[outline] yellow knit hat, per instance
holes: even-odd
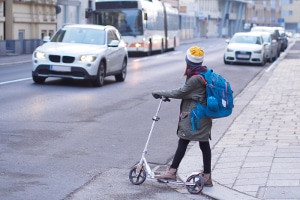
[[[193,46],[191,47],[187,50],[186,57],[186,61],[189,66],[192,67],[202,66],[202,64],[204,57],[205,53],[204,55],[204,50],[197,46]]]

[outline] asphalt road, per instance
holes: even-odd
[[[57,79],[47,79],[45,84],[36,86],[31,79],[31,62],[21,62],[20,57],[14,57],[14,64],[5,63],[0,66],[0,128],[0,193],[1,199],[10,200],[21,199],[25,200],[44,199],[151,199],[194,199],[195,195],[190,195],[184,187],[170,187],[169,185],[148,181],[139,186],[132,185],[128,179],[128,174],[131,167],[139,161],[147,138],[158,101],[152,98],[151,91],[158,89],[170,89],[179,87],[186,81],[182,75],[185,67],[185,52],[191,44],[183,44],[174,51],[147,57],[130,57],[128,65],[128,74],[124,83],[116,83],[113,77],[108,77],[103,88],[93,88],[90,84],[79,81],[69,81]],[[179,105],[179,100],[173,100],[169,103],[164,103],[159,115],[161,119],[157,124],[150,142],[147,160],[153,166],[165,166],[171,160],[177,144],[176,128]],[[225,45],[225,39],[204,39],[196,43],[207,52],[203,63],[226,77],[231,83],[235,95],[241,92],[246,85],[262,70],[267,68],[269,64],[264,67],[248,65],[224,65],[222,55]]]

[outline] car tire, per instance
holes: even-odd
[[[224,60],[224,64],[229,64],[231,63],[225,60],[225,55],[223,59]]]
[[[46,77],[32,76],[33,81],[37,84],[43,84],[45,82],[46,78]]]
[[[272,58],[273,62],[277,59],[277,54]]]
[[[270,63],[274,62],[274,57],[273,59],[272,54],[268,60]]]
[[[266,64],[266,60],[264,56],[262,63],[261,61],[260,66],[264,66]]]
[[[105,73],[105,63],[102,61],[101,61],[99,66],[96,79],[92,80],[92,85],[95,87],[100,87],[104,85]]]
[[[127,60],[128,59],[124,58],[122,65],[121,73],[120,73],[116,75],[115,74],[115,78],[117,82],[121,82],[125,80],[127,72]]]

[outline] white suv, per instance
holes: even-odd
[[[128,54],[125,42],[121,39],[121,35],[115,27],[111,26],[92,25],[82,24],[76,24],[74,25],[67,25],[58,30],[51,39],[51,40],[38,47],[33,53],[32,58],[33,67],[32,74],[33,81],[40,84],[45,82],[46,78],[50,77],[67,78],[71,79],[88,80],[96,87],[101,87],[104,83],[104,78],[111,75],[115,76],[116,81],[124,81],[126,77]]]

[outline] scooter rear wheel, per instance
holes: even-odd
[[[204,182],[203,178],[198,174],[194,174],[194,175],[189,176],[186,182],[192,183],[195,185],[186,185],[186,187],[189,193],[194,194],[198,194],[203,190]]]
[[[140,170],[136,169],[139,167],[135,166],[130,170],[129,175],[129,179],[131,183],[135,185],[139,185],[143,183],[146,179],[146,172],[142,166]]]

